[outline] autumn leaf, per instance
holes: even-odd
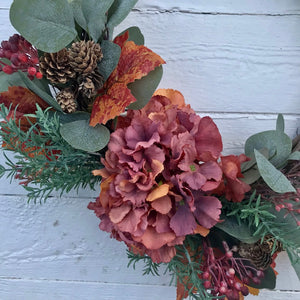
[[[128,32],[125,33],[117,38],[113,41],[121,47],[121,55],[117,66],[108,79],[100,92],[100,94],[96,99],[93,105],[90,123],[91,126],[95,126],[99,123],[105,124],[109,120],[121,114],[129,104],[134,102],[137,100],[131,93],[127,85],[145,76],[157,67],[164,63],[164,60],[159,56],[143,45],[137,45],[132,41],[128,41]]]
[[[31,125],[28,119],[24,117],[24,114],[30,114],[36,112],[36,104],[38,104],[42,109],[46,109],[49,105],[43,100],[38,96],[26,88],[19,86],[12,86],[8,87],[8,91],[0,93],[0,104],[4,104],[8,108],[11,106],[10,112],[7,117],[9,118],[14,118],[19,121],[20,127],[22,131],[27,131]],[[33,118],[29,118],[31,122],[34,122]]]
[[[3,103],[8,109],[11,104],[11,110],[14,110],[17,106],[17,111],[21,113],[26,114],[34,113],[36,110],[36,104],[38,104],[43,110],[46,109],[49,105],[43,100],[38,96],[29,90],[23,87],[19,86],[10,86],[12,87],[8,87],[8,91],[0,93],[0,104]]]

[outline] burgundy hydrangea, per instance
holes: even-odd
[[[121,120],[116,130],[112,134],[105,157],[102,161],[104,168],[93,173],[102,176],[101,192],[95,203],[90,203],[89,208],[94,210],[96,214],[101,220],[100,229],[111,233],[113,237],[126,243],[132,250],[147,254],[156,262],[169,262],[175,254],[175,245],[182,244],[187,234],[199,233],[205,236],[209,231],[219,220],[222,204],[212,193],[219,188],[224,181],[222,168],[218,162],[222,148],[221,136],[215,124],[210,117],[200,117],[191,109],[189,105],[185,105],[182,95],[176,91],[167,90],[153,96],[148,105],[138,111],[129,111],[126,117]]]

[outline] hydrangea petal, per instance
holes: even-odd
[[[222,205],[220,201],[215,197],[211,196],[203,196],[198,193],[199,192],[194,192],[194,204],[196,208],[195,212],[194,210],[194,215],[199,223],[199,224],[208,229],[214,226],[219,221],[219,217],[221,213],[221,209]]]
[[[169,184],[163,184],[152,190],[149,194],[146,199],[146,201],[151,202],[157,199],[167,195],[169,191],[170,187]]]
[[[166,195],[151,202],[151,206],[158,212],[162,214],[166,214],[171,210],[172,206],[171,198],[167,195]]]
[[[179,206],[176,212],[173,217],[172,217],[170,222],[170,226],[174,231],[177,236],[184,236],[190,234],[192,234],[197,226],[194,216],[190,209],[187,205],[179,205]]]

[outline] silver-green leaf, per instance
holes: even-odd
[[[289,180],[266,159],[259,151],[255,150],[254,151],[258,169],[262,177],[269,187],[274,191],[278,193],[295,192],[297,191],[295,189],[292,185]]]
[[[10,9],[10,19],[12,24],[20,34],[37,48],[45,52],[57,52],[66,46],[75,39],[77,33],[75,29],[74,19],[72,9],[67,1],[57,0],[14,0]]]
[[[62,136],[70,145],[76,149],[79,149],[88,152],[95,152],[100,150],[104,148],[108,144],[110,136],[109,130],[104,126],[99,124],[94,127],[89,126],[89,120],[83,119],[84,120],[79,120],[67,123],[61,125],[60,132]]]

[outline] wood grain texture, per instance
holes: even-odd
[[[276,114],[281,112],[285,114],[287,132],[292,138],[300,128],[300,0],[255,0],[247,1],[233,0],[229,1],[219,0],[163,0],[140,0],[131,14],[116,30],[116,34],[129,26],[138,25],[144,34],[147,46],[165,59],[164,74],[160,87],[178,89],[183,93],[187,101],[201,116],[210,115],[218,126],[223,138],[224,153],[241,153],[246,138],[256,132],[275,128]],[[80,190],[78,195],[73,191],[61,199],[52,197],[43,205],[27,204],[24,191],[15,181],[11,184],[4,177],[0,181],[0,300],[46,300],[59,299],[141,300],[175,300],[175,288],[168,286],[170,278],[166,275],[160,277],[142,276],[142,265],[138,265],[136,270],[127,267],[126,248],[122,243],[110,239],[109,235],[98,229],[98,219],[85,207],[100,191]],[[284,252],[277,260],[278,279],[275,291],[262,291],[258,297],[250,296],[245,299],[270,300],[300,299],[300,283]],[[9,23],[9,7],[13,0],[0,0],[0,42],[16,32]],[[1,152],[0,164],[4,163]]]

